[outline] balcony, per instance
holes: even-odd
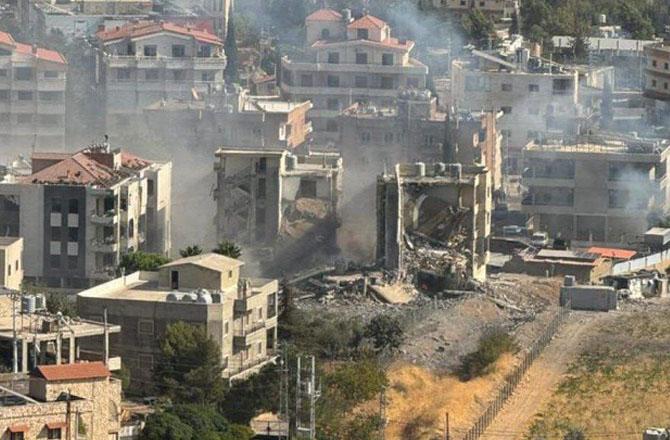
[[[66,84],[64,79],[42,79],[37,82],[37,91],[65,91]]]
[[[320,85],[312,87],[295,86],[282,83],[281,88],[285,93],[312,96],[318,95],[350,97],[351,95],[358,96],[383,97],[394,98],[398,96],[398,88],[373,88],[337,87],[329,87],[324,85]]]
[[[93,252],[102,253],[114,253],[118,252],[119,248],[119,244],[114,237],[108,237],[102,240],[97,240],[95,239],[91,241],[90,246]]]
[[[119,216],[115,210],[111,210],[101,214],[95,213],[91,215],[91,222],[95,224],[102,225],[107,225],[107,226],[115,224],[119,222]]]
[[[295,62],[285,59],[282,62],[282,67],[288,70],[304,72],[318,72],[351,73],[389,74],[404,75],[428,75],[428,67],[419,63],[415,64],[397,65],[369,64],[330,63],[324,62]]]

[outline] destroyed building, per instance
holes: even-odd
[[[552,236],[572,241],[573,246],[614,245],[629,247],[642,241],[642,237],[648,227],[649,217],[653,212],[666,213],[668,208],[667,159],[670,152],[668,141],[617,137],[592,136],[582,139],[579,143],[566,145],[557,143],[546,144],[530,143],[523,151],[525,166],[523,174],[523,185],[526,191],[522,200],[522,211],[532,217],[537,229],[547,232]]]
[[[145,107],[144,112],[148,128],[167,142],[188,147],[195,145],[209,151],[214,151],[219,145],[233,145],[239,147],[253,147],[293,149],[306,143],[312,131],[312,124],[307,119],[307,113],[313,107],[309,101],[297,102],[284,101],[277,96],[255,96],[235,84],[220,90],[215,89],[194,99],[169,100],[161,99]]]
[[[239,275],[244,262],[213,253],[208,253],[176,260],[160,267],[157,272],[137,272],[116,279],[79,293],[77,299],[79,313],[86,318],[99,319],[107,309],[109,323],[122,323],[120,342],[112,347],[112,353],[120,355],[130,370],[131,384],[137,388],[150,389],[154,382],[153,369],[161,354],[160,341],[169,325],[181,321],[202,326],[219,347],[223,378],[235,379],[256,372],[274,359],[277,345],[278,281],[268,279],[246,279]]]
[[[481,281],[486,279],[486,266],[489,256],[489,241],[491,230],[492,188],[490,172],[486,167],[479,165],[470,165],[437,163],[433,164],[415,163],[411,164],[397,164],[391,173],[385,173],[378,177],[377,192],[377,259],[386,269],[398,271],[401,276],[414,277],[425,271],[447,279],[449,288],[465,288],[471,278]]]
[[[218,241],[231,240],[246,246],[272,248],[280,254],[299,259],[301,250],[324,251],[336,248],[338,212],[342,187],[342,160],[339,153],[311,151],[305,154],[295,154],[286,150],[268,149],[244,149],[222,148],[217,151],[215,167],[218,182],[214,195],[217,202],[216,224]]]

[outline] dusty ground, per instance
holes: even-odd
[[[644,429],[654,426],[663,427],[670,426],[670,330],[670,299],[625,305],[620,312],[606,315],[595,324],[588,335],[581,338],[581,349],[545,403],[536,409],[536,417],[531,428],[524,433],[516,432],[523,428],[523,424],[509,425],[505,429],[515,430],[514,438],[560,440],[568,428],[577,428],[584,431],[586,438],[597,438],[639,439]]]
[[[620,312],[604,313],[572,312],[566,323],[537,360],[533,364],[524,377],[521,383],[493,423],[481,438],[486,439],[513,438],[523,438],[526,432],[539,408],[550,399],[554,391],[571,364],[585,348],[590,334],[598,327],[615,320],[621,316]]]

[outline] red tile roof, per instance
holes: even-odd
[[[44,184],[83,185],[91,185],[108,186],[121,180],[129,175],[128,169],[139,170],[148,167],[152,162],[125,152],[121,153],[121,169],[115,169],[111,167],[111,161],[107,164],[102,162],[104,154],[97,153],[93,154],[86,149],[63,158],[59,153],[36,153],[41,158],[47,158],[59,161],[21,179],[23,183]]]
[[[636,251],[624,249],[611,248],[601,247],[591,247],[587,249],[588,254],[589,253],[597,254],[603,257],[621,259],[627,260],[631,258],[636,255]]]
[[[308,21],[338,21],[342,20],[342,15],[338,12],[334,10],[330,9],[321,9],[314,12],[305,18]]]
[[[365,15],[360,18],[354,21],[348,25],[348,28],[353,29],[367,29],[374,28],[381,29],[387,25],[387,23],[380,19],[374,16],[369,15]]]
[[[64,58],[59,52],[40,47],[37,47],[34,51],[32,45],[16,42],[10,34],[5,32],[0,31],[0,44],[11,46],[13,50],[24,55],[27,55],[35,57],[39,59],[62,64],[66,64],[66,60]]]
[[[108,368],[101,362],[92,362],[88,363],[82,363],[38,366],[33,373],[34,376],[43,378],[49,381],[68,381],[73,380],[96,379],[109,377],[111,374]]]
[[[210,33],[205,30],[183,26],[174,23],[166,22],[157,22],[143,21],[136,23],[132,23],[113,29],[101,31],[96,34],[99,39],[103,41],[111,41],[126,38],[136,38],[162,32],[169,32],[192,37],[197,40],[206,43],[218,45],[223,45],[222,41],[215,35]]]

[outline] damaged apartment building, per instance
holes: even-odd
[[[237,85],[230,85],[220,90],[214,89],[209,93],[201,95],[198,100],[189,99],[183,100],[160,100],[146,107],[144,113],[148,129],[167,142],[188,147],[195,145],[208,151],[213,151],[221,145],[234,145],[238,147],[268,147],[293,149],[305,144],[309,139],[313,126],[307,119],[307,113],[313,107],[309,101],[293,102],[283,100],[276,96],[255,96]]]
[[[545,143],[530,143],[523,151],[525,166],[523,174],[523,185],[526,191],[522,200],[522,211],[532,217],[537,229],[548,232],[551,236],[571,240],[574,245],[586,244],[614,245],[622,247],[631,247],[641,243],[652,214],[663,215],[667,212],[669,192],[667,181],[668,156],[670,152],[668,141],[604,135],[585,138],[574,144]]]
[[[118,149],[112,149],[107,141],[73,153],[32,153],[32,174],[25,176],[11,176],[0,183],[0,230],[2,234],[24,238],[24,269],[26,278],[53,287],[79,288],[102,282],[114,274],[122,255],[133,250],[142,250],[168,255],[171,247],[171,163],[152,162]]]
[[[489,257],[489,242],[491,231],[492,189],[490,173],[486,167],[477,165],[434,163],[436,164],[415,163],[411,164],[397,164],[392,172],[379,176],[377,187],[377,259],[386,269],[397,271],[401,277],[419,279],[426,273],[445,280],[442,287],[449,289],[460,289],[467,288],[471,280],[486,280],[486,267]]]
[[[339,206],[342,189],[342,160],[339,153],[310,151],[305,154],[296,154],[286,150],[268,149],[243,149],[221,148],[216,154],[217,187],[214,194],[217,202],[216,224],[218,241],[229,240],[255,248],[266,248],[274,251],[274,259],[293,262],[313,252],[330,252],[336,248]]]
[[[374,164],[421,161],[471,164],[475,162],[485,164],[491,173],[495,188],[499,188],[502,179],[501,170],[501,152],[502,138],[497,129],[497,124],[502,116],[502,112],[485,112],[461,111],[454,109],[447,113],[438,111],[436,99],[428,90],[404,90],[399,92],[395,105],[388,107],[381,107],[357,103],[343,111],[338,118],[339,139],[338,143],[347,163],[364,165],[367,169]]]

